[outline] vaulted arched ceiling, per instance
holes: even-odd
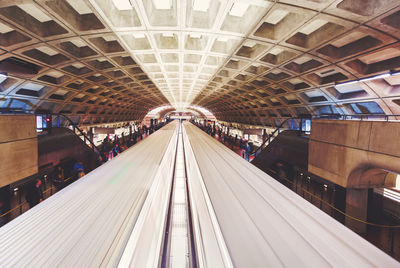
[[[400,75],[390,75],[371,80],[337,85],[349,81],[354,81],[390,72],[395,73],[400,70],[400,5],[398,0],[288,0],[277,1],[257,0],[9,0],[2,0],[0,6],[0,71],[8,74],[0,77],[0,107],[54,111],[80,116],[84,123],[108,122],[141,119],[153,108],[163,105],[173,105],[179,110],[192,104],[207,108],[220,120],[256,124],[273,124],[282,118],[304,114],[341,113],[371,113],[400,114]]]

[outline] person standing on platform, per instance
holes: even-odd
[[[248,142],[246,142],[245,149],[244,154],[245,152],[245,160],[250,161],[250,157],[252,149],[250,143]]]
[[[78,179],[84,176],[85,175],[84,170],[83,162],[81,161],[79,161],[75,163],[73,167],[73,171],[77,179]]]
[[[29,203],[30,207],[31,208],[43,201],[43,193],[41,189],[41,181],[40,179],[36,179],[36,181],[28,186],[26,197],[26,201]]]
[[[56,188],[59,189],[63,188],[64,184],[64,180],[65,178],[64,173],[64,169],[60,166],[62,165],[58,165],[55,169],[53,177],[53,182]]]

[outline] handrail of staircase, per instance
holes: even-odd
[[[77,129],[79,133],[85,137],[85,139],[89,141],[89,142],[92,146],[93,151],[97,150],[96,151],[101,154],[100,150],[97,147],[91,139],[80,129],[76,123],[74,123],[72,119],[71,119],[67,116],[63,114],[57,113],[55,114],[51,114],[55,116],[60,116],[66,119],[74,128],[75,129]]]
[[[77,129],[80,134],[84,136],[84,138],[88,140],[92,147],[92,150],[101,153],[100,151],[90,138],[79,128],[77,124],[73,122],[74,121],[64,114],[60,113],[52,113],[48,111],[29,110],[25,109],[13,108],[0,108],[0,113],[4,112],[8,114],[10,113],[19,114],[36,114],[41,112],[52,116],[60,116],[64,118],[76,129]]]
[[[268,145],[270,142],[272,137],[282,128],[284,124],[290,120],[297,119],[311,119],[311,117],[308,117],[305,116],[301,117],[295,117],[287,118],[278,126],[276,128],[272,133],[268,134],[268,135],[264,140],[262,144],[250,154],[256,156],[266,143],[268,142]]]

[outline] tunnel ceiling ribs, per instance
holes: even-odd
[[[219,120],[256,124],[273,124],[284,117],[332,112],[345,113],[373,113],[400,114],[400,75],[340,86],[335,84],[400,70],[400,6],[398,0],[292,0],[276,1],[258,0],[250,1],[186,0],[31,0],[17,1],[5,0],[0,2],[0,60],[15,58],[36,65],[39,71],[34,75],[9,72],[7,77],[0,77],[0,107],[47,110],[81,116],[84,123],[97,123],[141,119],[150,110],[158,106],[171,104],[178,108],[191,104],[208,108]]]

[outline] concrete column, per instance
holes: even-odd
[[[358,219],[365,221],[367,221],[368,194],[368,189],[361,189],[348,188],[346,191],[346,214]],[[358,233],[366,233],[366,224],[354,220],[347,216],[345,220],[345,225],[349,228]]]

